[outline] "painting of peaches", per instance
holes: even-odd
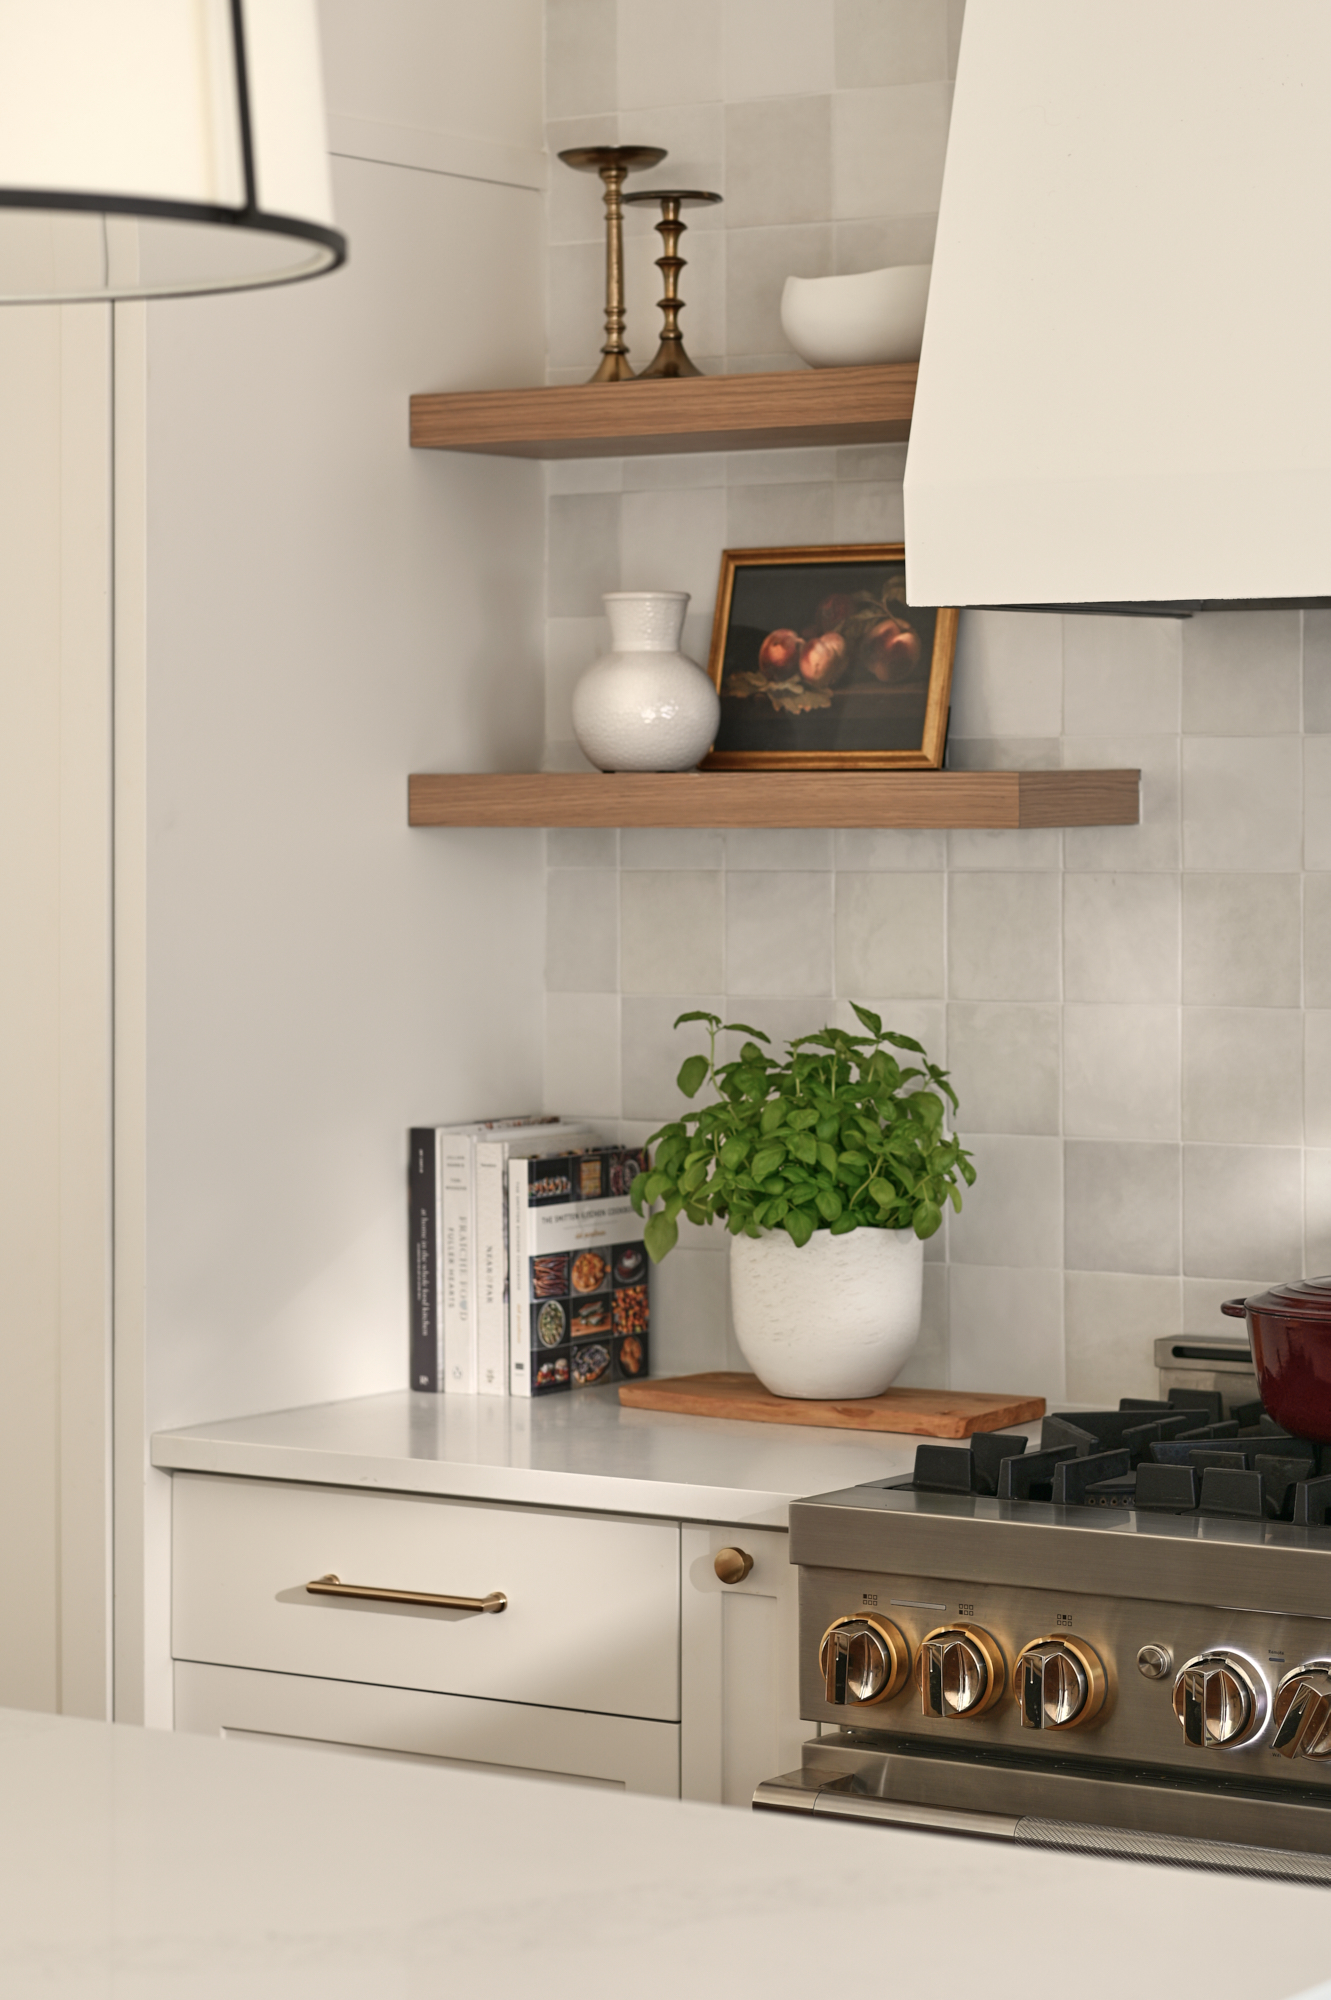
[[[721,720],[709,768],[780,767],[937,768],[943,762],[957,611],[913,606],[906,602],[905,548],[895,545],[727,551],[723,554],[709,669],[721,696]]]

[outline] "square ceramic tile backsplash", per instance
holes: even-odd
[[[1153,1392],[1152,1341],[1173,1332],[1229,1333],[1219,1302],[1279,1278],[1331,1269],[1331,612],[1210,612],[1189,621],[973,611],[962,614],[948,760],[956,769],[1138,766],[1143,772],[1141,825],[1032,832],[567,830],[547,834],[547,1089],[549,1108],[592,1115],[637,1142],[681,1107],[675,1073],[706,1036],[672,1021],[697,1006],[785,1037],[853,1022],[852,999],[872,1006],[951,1069],[981,1177],[927,1250],[925,1331],[908,1380],[1096,1399]],[[670,158],[635,184],[714,187],[724,205],[691,214],[682,247],[685,338],[706,372],[802,367],[779,328],[783,280],[930,257],[962,10],[960,0],[683,0],[667,18],[645,0],[547,0],[549,147],[603,140],[667,145]],[[722,548],[900,537],[903,446],[554,463],[549,465],[547,763],[582,769],[568,709],[575,678],[607,643],[600,593],[620,587],[689,589],[685,649],[705,659]],[[598,360],[603,263],[599,183],[551,165],[549,379],[584,380]],[[694,1230],[659,1272],[657,1365],[664,1371],[741,1365],[729,1323],[723,1235]],[[631,211],[625,236],[631,349],[640,366],[658,340],[655,216]]]

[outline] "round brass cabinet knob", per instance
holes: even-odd
[[[897,1626],[884,1618],[847,1616],[833,1622],[820,1641],[819,1660],[827,1703],[838,1706],[872,1705],[886,1701],[898,1693],[906,1681],[910,1663],[908,1643]]]
[[[1107,1679],[1100,1658],[1085,1641],[1061,1633],[1038,1639],[1023,1649],[1014,1666],[1013,1689],[1022,1728],[1067,1729],[1092,1721],[1102,1709],[1107,1695]]]
[[[1255,1672],[1247,1662],[1227,1653],[1200,1655],[1183,1666],[1174,1683],[1173,1706],[1189,1746],[1202,1748],[1234,1746],[1246,1739],[1260,1722],[1263,1700]]]
[[[714,1560],[714,1571],[720,1581],[727,1584],[733,1584],[743,1581],[753,1568],[753,1557],[738,1548],[728,1547],[718,1552]]]
[[[1324,1759],[1331,1755],[1331,1661],[1308,1662],[1289,1674],[1279,1683],[1273,1703],[1274,1740],[1273,1753],[1287,1759],[1301,1757]]]
[[[1006,1667],[1000,1647],[992,1635],[977,1627],[962,1626],[935,1629],[921,1642],[915,1666],[923,1716],[943,1720],[969,1719],[983,1714],[1001,1698],[1006,1682]]]

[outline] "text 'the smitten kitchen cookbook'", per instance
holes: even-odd
[[[647,1165],[644,1152],[617,1147],[597,1147],[553,1156],[511,1160],[509,1185],[511,1290],[510,1391],[514,1396],[538,1396],[645,1376],[648,1372],[649,1291],[647,1254],[643,1243],[644,1219],[634,1213],[629,1195],[635,1177]]]

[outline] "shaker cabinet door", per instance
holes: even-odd
[[[813,1728],[800,1719],[798,1689],[797,1574],[788,1560],[788,1536],[781,1531],[686,1526],[681,1529],[681,1794],[686,1798],[748,1808],[758,1782],[799,1765],[801,1745]],[[737,1549],[754,1559],[746,1577],[728,1584],[716,1574],[716,1558],[726,1549]]]

